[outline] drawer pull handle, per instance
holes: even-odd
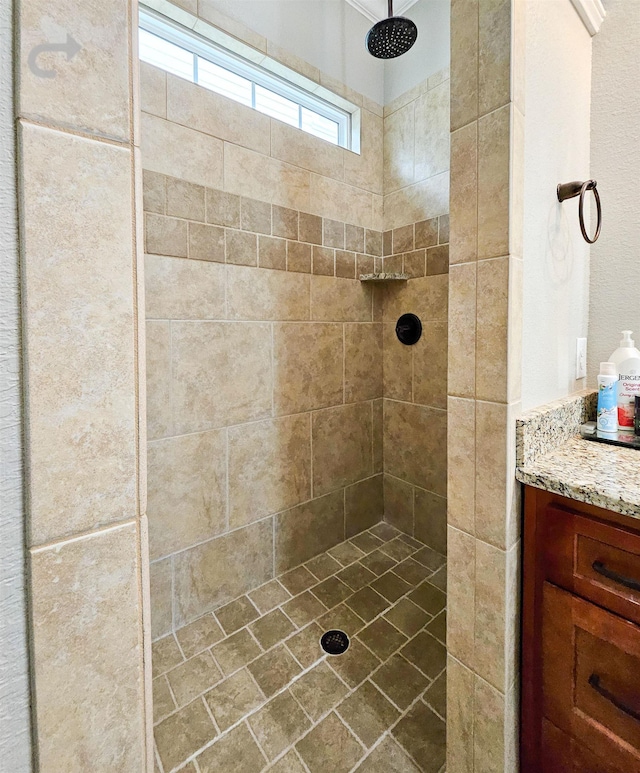
[[[635,720],[640,721],[640,712],[637,711],[627,706],[614,695],[600,684],[600,678],[597,674],[592,673],[589,678],[588,683],[598,694],[610,702],[618,709]]]
[[[619,574],[607,568],[603,562],[599,561],[593,561],[592,568],[598,573],[611,580],[632,590],[640,591],[640,582],[637,581]]]

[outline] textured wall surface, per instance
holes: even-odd
[[[156,638],[231,600],[383,519],[382,454],[382,311],[371,285],[361,285],[355,275],[372,272],[382,261],[382,109],[364,110],[361,155],[351,153],[148,65],[142,65],[142,162],[145,170],[147,361],[149,453],[149,503],[153,634]]]
[[[16,192],[15,187],[15,143],[13,117],[13,89],[3,87],[0,91],[0,545],[2,552],[0,560],[0,757],[7,770],[24,773],[31,770],[31,751],[25,593],[25,536],[22,465],[22,415],[20,373],[20,314]],[[6,3],[0,7],[0,79],[3,84],[10,84],[12,79],[13,49],[12,4]]]
[[[522,384],[523,410],[557,399],[585,386],[584,380],[575,380],[576,338],[587,336],[589,264],[589,248],[579,229],[576,199],[559,204],[555,188],[559,182],[589,179],[591,64],[591,38],[569,0],[550,3],[526,2],[526,71],[524,231],[524,286]]]
[[[594,385],[600,362],[606,360],[618,345],[621,329],[634,329],[636,345],[640,339],[640,309],[635,299],[640,296],[640,230],[637,225],[640,207],[640,91],[637,86],[640,81],[640,5],[634,0],[609,0],[605,3],[607,15],[598,34],[593,39],[592,101],[591,108],[591,174],[597,180],[603,201],[603,229],[601,237],[591,249],[591,262],[588,359],[589,363],[589,385]]]
[[[142,204],[142,180],[136,176],[138,94],[130,56],[137,24],[137,4],[119,0],[94,4],[28,1],[20,3],[18,20],[18,176],[24,360],[25,429],[28,464],[30,644],[38,768],[42,773],[61,770],[71,773],[140,773],[153,770],[150,742],[150,641],[148,637],[148,570],[145,501],[146,440],[143,399],[144,355],[139,355],[137,206]],[[78,45],[73,57],[46,47],[69,34]],[[33,50],[41,51],[33,67]]]

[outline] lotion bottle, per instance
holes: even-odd
[[[622,331],[622,338],[619,348],[611,355],[610,360],[616,365],[618,376],[617,395],[618,429],[633,433],[635,410],[635,397],[640,395],[640,352],[636,347],[632,338],[632,331]]]
[[[600,373],[597,378],[598,386],[597,417],[597,430],[601,432],[610,433],[616,433],[618,424],[617,417],[617,404],[616,387],[618,379],[617,369],[615,364],[611,362],[604,362],[600,364]]]

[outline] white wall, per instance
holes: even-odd
[[[31,771],[30,716],[25,598],[24,513],[22,493],[21,402],[20,381],[19,286],[16,197],[15,186],[15,154],[12,91],[11,86],[0,89],[0,769],[20,773]],[[13,50],[12,3],[0,3],[0,83],[12,84]]]
[[[590,171],[591,38],[569,0],[527,0],[526,39],[524,239],[523,378],[522,401],[524,410],[557,399],[585,386],[584,380],[575,381],[575,360],[576,338],[587,336],[588,312],[589,250],[579,231],[576,200],[558,204],[555,187],[561,182],[589,179]]]
[[[381,104],[386,104],[435,73],[449,66],[449,32],[450,0],[420,0],[404,14],[415,21],[419,30],[418,39],[411,51],[396,60],[384,62],[371,56],[365,46],[365,37],[373,23],[344,0],[209,0],[210,6],[242,23],[256,32],[290,51],[334,78]]]
[[[293,53],[324,72],[379,103],[383,105],[384,93],[384,63],[370,56],[365,47],[364,38],[372,23],[343,0],[211,0],[210,5],[225,14],[240,21],[251,29]]]
[[[412,49],[396,59],[385,62],[384,85],[384,105],[388,104],[396,98],[437,72],[449,67],[450,57],[450,10],[451,0],[420,0],[403,15],[413,20],[418,28],[418,38]]]
[[[607,359],[618,344],[620,329],[634,329],[637,346],[640,339],[640,2],[636,0],[606,0],[607,14],[600,31],[593,39],[592,101],[591,116],[591,170],[601,192],[603,207],[603,228],[601,237],[591,250],[590,310],[589,323],[589,386],[594,384],[599,362]]]

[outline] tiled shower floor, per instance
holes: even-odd
[[[156,769],[165,773],[178,769],[190,773],[327,773],[419,773],[439,773],[445,766],[446,565],[444,557],[382,523],[226,605],[153,644]],[[332,656],[323,652],[319,643],[322,632],[334,628],[346,631],[352,641],[344,655]]]

